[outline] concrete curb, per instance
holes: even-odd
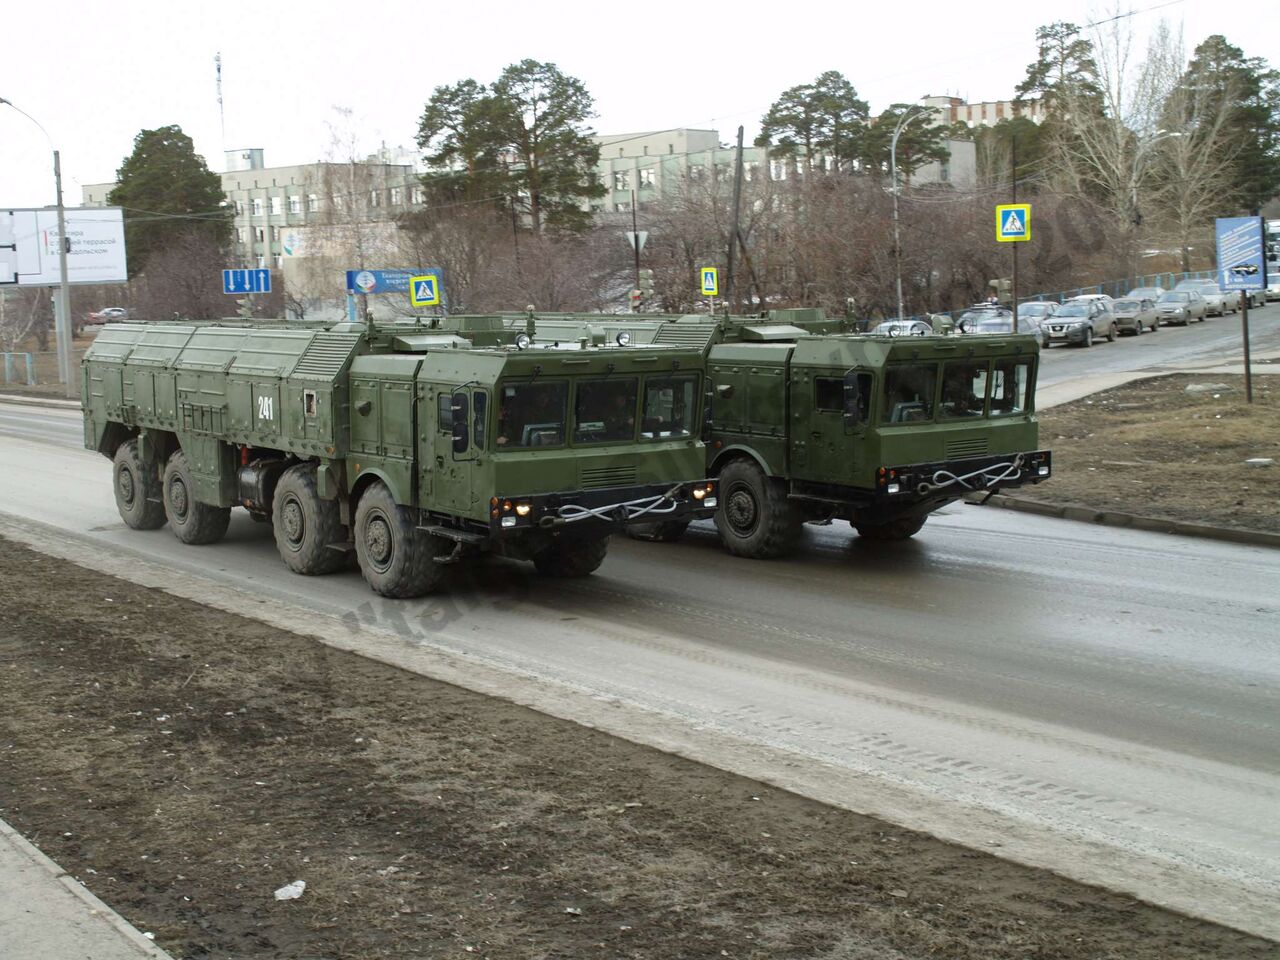
[[[8,403],[18,405],[81,410],[81,404],[80,400],[66,400],[49,397],[31,396],[19,394],[9,394],[0,392],[0,403]]]
[[[98,943],[92,956],[105,958],[129,955],[152,960],[172,960],[172,957],[86,888],[4,821],[0,819],[0,843],[5,843],[75,898],[83,908],[82,916],[87,922],[100,924],[101,937],[95,932],[92,937]],[[35,951],[23,955],[35,958],[45,956],[35,944],[23,944],[27,948]],[[51,922],[57,917],[70,920],[63,911],[47,914]],[[49,904],[45,904],[36,912],[41,913],[49,908]],[[75,914],[81,914],[80,909],[74,909]]]
[[[1026,513],[1094,524],[1217,540],[1242,544],[1280,548],[1280,533],[1214,526],[1089,508],[1080,506],[1046,503],[1000,494],[991,497],[987,504]],[[985,493],[966,494],[966,502],[981,505],[987,497]]]

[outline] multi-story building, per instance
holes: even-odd
[[[1042,100],[1010,100],[967,103],[960,98],[948,96],[929,96],[922,99],[923,105],[934,110],[936,123],[944,125],[963,123],[968,126],[993,126],[1003,120],[1022,116],[1037,124],[1042,122],[1047,114]]]

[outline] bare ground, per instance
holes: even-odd
[[[1280,532],[1280,377],[1265,374],[1253,377],[1253,404],[1246,403],[1243,376],[1173,375],[1133,383],[1039,413],[1041,445],[1053,451],[1053,478],[1037,486],[1016,491],[1018,498],[1197,523]],[[1188,384],[1224,384],[1229,389],[1188,394]],[[1264,469],[1244,466],[1249,458],[1271,458],[1277,463]]]
[[[428,958],[472,955],[511,958],[954,958],[958,960],[1256,958],[1280,956],[1278,946],[836,809],[512,705],[358,658],[313,641],[0,542],[0,815],[178,958]],[[308,884],[302,898],[279,903],[272,891],[300,878]]]

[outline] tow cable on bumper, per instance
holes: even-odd
[[[917,487],[917,492],[923,495],[957,484],[968,490],[984,489],[991,487],[1020,472],[1024,461],[1024,454],[1017,454],[1012,461],[983,467],[970,473],[958,476],[946,470],[935,471],[930,482],[921,482]],[[982,477],[983,481],[974,486],[968,482],[977,477]]]

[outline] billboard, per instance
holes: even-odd
[[[64,216],[69,244],[67,259],[68,281],[73,284],[122,283],[128,281],[122,212],[121,208],[66,208]],[[0,234],[11,238],[12,248],[0,250],[0,282],[11,282],[15,273],[18,286],[57,286],[60,281],[57,212],[54,208],[0,210]]]
[[[1218,281],[1223,290],[1257,291],[1266,289],[1267,279],[1263,221],[1261,217],[1242,217],[1238,218],[1217,218],[1216,225]]]

